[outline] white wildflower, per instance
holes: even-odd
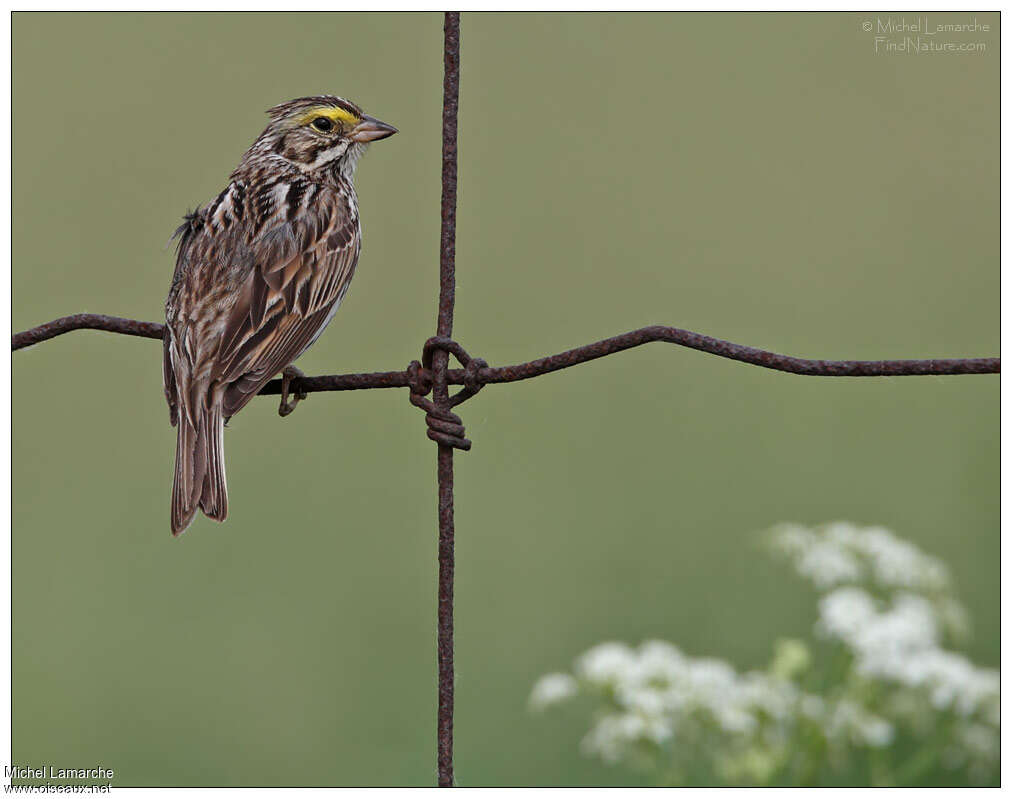
[[[737,673],[730,665],[723,661],[711,658],[700,658],[690,663],[687,675],[687,689],[691,702],[711,715],[720,728],[731,733],[746,733],[757,727],[757,721],[743,700],[742,692]]]
[[[878,748],[887,746],[893,741],[894,733],[892,725],[884,719],[868,712],[857,703],[847,700],[841,700],[832,709],[825,723],[826,735],[831,738],[845,738],[856,745],[865,745]]]
[[[914,653],[933,648],[938,644],[939,633],[931,603],[921,597],[913,595],[900,595],[889,609],[866,618],[864,627],[858,630],[848,642],[866,661],[897,663]]]
[[[732,701],[712,705],[710,709],[718,725],[726,732],[734,734],[750,734],[758,727],[759,723],[755,716],[745,707]]]
[[[878,748],[886,747],[893,741],[894,735],[894,729],[892,725],[884,719],[878,717],[870,716],[864,720],[861,732],[865,742],[870,746]]]
[[[595,646],[577,659],[573,674],[548,674],[535,684],[530,701],[536,709],[553,705],[583,691],[597,699],[600,711],[581,745],[583,751],[607,762],[652,762],[640,757],[677,736],[679,745],[664,748],[671,774],[691,773],[700,766],[735,782],[766,783],[781,770],[796,769],[791,754],[815,726],[829,745],[816,755],[839,769],[857,749],[878,748],[887,778],[890,759],[907,750],[907,738],[918,741],[934,734],[943,721],[949,731],[939,762],[946,769],[962,769],[971,780],[993,781],[999,764],[1000,682],[998,671],[979,667],[962,655],[942,649],[943,635],[965,628],[965,612],[949,592],[949,576],[944,564],[884,529],[838,522],[813,528],[787,524],[775,529],[774,542],[820,593],[816,633],[839,642],[851,655],[839,661],[845,672],[823,670],[809,645],[800,640],[780,640],[768,670],[741,674],[725,660],[689,657],[672,644],[650,640],[635,648],[614,641]],[[801,688],[802,682],[825,686],[825,695],[809,694]],[[891,746],[901,736],[905,746]]]
[[[694,689],[701,694],[708,696],[718,695],[733,690],[737,677],[735,670],[727,662],[714,658],[701,658],[690,661],[687,673],[688,680]]]
[[[836,585],[860,580],[862,573],[860,563],[850,552],[831,541],[818,541],[798,557],[795,563],[796,568],[801,575],[811,579],[817,588],[824,589]]]
[[[777,721],[787,721],[799,703],[800,693],[794,684],[785,679],[759,672],[751,672],[743,676],[739,689],[739,699],[751,709],[760,711]]]
[[[672,725],[667,719],[659,718],[645,718],[644,731],[646,738],[655,743],[659,744],[672,737],[673,733]]]
[[[558,673],[553,673],[542,676],[533,687],[529,701],[530,706],[534,709],[541,710],[569,699],[577,693],[578,687],[576,680],[568,674]]]
[[[815,535],[809,528],[793,523],[784,523],[776,526],[770,531],[774,544],[786,554],[792,556],[800,555],[807,551],[817,540]]]
[[[648,719],[635,714],[610,714],[599,718],[580,744],[585,754],[600,756],[606,762],[613,763],[622,758],[634,744],[646,742],[661,743],[672,735],[671,725],[660,719]]]
[[[635,716],[608,715],[599,719],[592,727],[581,743],[581,748],[585,754],[598,756],[607,763],[614,763],[624,756],[630,741],[630,726],[627,720],[631,719],[635,722]]]
[[[670,643],[655,640],[644,642],[639,648],[635,668],[637,679],[642,683],[658,685],[665,685],[677,680],[684,674],[686,666],[686,659],[679,649]]]
[[[838,588],[819,601],[819,619],[816,627],[822,633],[849,643],[854,640],[877,613],[875,603],[871,596],[863,589],[852,587]]]
[[[932,593],[943,591],[950,585],[948,571],[943,563],[882,527],[863,527],[847,522],[834,522],[811,529],[796,524],[782,525],[773,529],[774,540],[778,547],[789,556],[799,574],[811,580],[818,589],[823,590],[837,586],[868,581],[888,590],[898,588]]]
[[[914,589],[932,591],[946,589],[948,582],[948,571],[942,562],[924,553],[912,544],[897,537],[883,527],[873,527],[861,531],[857,547],[871,562],[875,581],[883,587]]]
[[[642,688],[628,685],[619,687],[616,693],[616,701],[625,709],[647,716],[660,716],[665,710],[665,700],[661,692],[652,688]]]
[[[623,643],[607,642],[598,645],[589,650],[578,659],[575,670],[578,678],[598,687],[615,688],[630,676],[635,664],[636,658],[632,649]]]
[[[820,600],[819,630],[842,641],[854,654],[856,672],[868,679],[883,680],[926,691],[929,701],[938,710],[952,710],[965,718],[980,713],[994,713],[999,701],[999,676],[996,671],[978,668],[965,657],[939,648],[939,631],[934,606],[923,597],[911,594],[899,594],[889,608],[879,611],[873,599],[859,588],[840,588]]]
[[[969,717],[981,712],[987,717],[999,708],[1000,686],[999,673],[995,670],[978,668],[962,655],[936,649],[921,652],[905,669],[893,674],[882,674],[914,687],[926,688],[931,704],[938,709],[951,709],[960,716]]]
[[[846,541],[831,539],[824,534],[796,524],[785,524],[772,529],[774,544],[791,559],[798,573],[809,579],[820,589],[829,588],[839,584],[859,582],[862,577],[861,564],[848,549]]]

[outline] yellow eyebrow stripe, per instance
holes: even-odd
[[[319,106],[308,111],[298,119],[297,124],[301,125],[310,123],[314,119],[321,117],[325,117],[330,119],[337,124],[344,126],[351,126],[357,124],[361,119],[343,108],[330,106]]]

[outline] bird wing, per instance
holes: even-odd
[[[193,277],[193,270],[188,268],[192,260],[190,252],[201,248],[194,243],[199,239],[203,229],[203,221],[198,210],[186,215],[183,222],[174,233],[172,238],[179,238],[175,268],[166,304],[166,329],[163,334],[163,386],[170,413],[170,424],[177,426],[181,402],[185,414],[191,417],[189,383],[194,368],[192,350],[187,349],[184,341],[187,335],[186,310],[191,293],[187,289],[187,276]]]
[[[165,392],[174,424],[181,413],[193,422],[199,407],[220,403],[226,419],[243,407],[269,379],[293,362],[321,333],[347,290],[360,252],[359,222],[353,199],[348,193],[316,187],[311,203],[246,205],[245,218],[260,213],[259,234],[247,239],[247,228],[235,223],[223,226],[224,216],[202,211],[189,216],[178,232],[180,239],[176,270],[166,306],[167,330],[164,353]]]
[[[176,382],[172,364],[172,355],[170,345],[169,334],[163,334],[163,383],[166,399],[169,406],[170,422],[173,427],[176,426],[178,419],[178,400]]]
[[[328,202],[324,201],[275,227],[253,242],[250,253],[254,266],[239,288],[238,297],[225,321],[211,374],[213,379],[224,385],[223,412],[226,418],[240,410],[267,382],[301,355],[323,331],[347,290],[361,251],[358,217],[344,195],[336,194]]]

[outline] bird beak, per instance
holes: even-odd
[[[353,128],[349,137],[353,142],[362,143],[366,143],[386,138],[398,132],[396,128],[388,124],[367,115],[363,115],[360,123]]]

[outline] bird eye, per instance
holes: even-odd
[[[328,117],[318,117],[312,121],[313,127],[322,132],[328,132],[332,130],[335,124]]]

